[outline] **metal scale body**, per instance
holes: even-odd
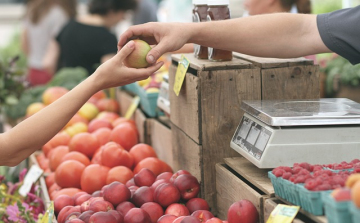
[[[252,101],[243,101],[241,107],[245,113],[231,141],[230,146],[239,153],[260,168],[274,168],[280,166],[291,166],[297,162],[307,162],[313,164],[323,164],[338,163],[344,161],[348,162],[356,158],[360,158],[360,104],[348,99],[340,98],[334,98],[332,99],[304,100]]]

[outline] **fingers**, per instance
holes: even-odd
[[[122,61],[135,49],[135,45],[134,41],[131,41],[129,42],[123,47],[121,49],[115,56],[117,61]]]
[[[159,70],[164,63],[164,62],[161,61],[147,68],[137,69],[135,69],[132,71],[135,76],[141,79],[138,80],[141,80],[148,77],[152,74]],[[129,68],[132,69],[134,68]]]
[[[153,64],[164,54],[170,51],[169,48],[170,45],[166,39],[164,38],[163,40],[159,42],[159,44],[154,46],[149,52],[146,59],[148,63]]]
[[[131,40],[139,38],[147,42],[151,45],[153,44],[157,44],[154,37],[157,24],[158,23],[147,23],[145,24],[132,26],[122,34],[120,35],[118,45],[118,50],[119,50],[130,40]]]

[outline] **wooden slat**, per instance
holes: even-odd
[[[261,203],[264,197],[264,196],[260,194],[232,173],[222,164],[218,163],[216,166],[216,181],[217,203],[217,216],[221,219],[227,219],[227,212],[229,208],[233,203],[238,201],[242,199],[246,199],[252,202],[258,211],[260,217],[262,210],[262,205]],[[263,222],[261,218],[259,222]]]
[[[148,122],[150,123],[149,128],[151,140],[151,145],[154,149],[159,159],[163,160],[164,161],[172,167],[174,166],[173,161],[172,138],[171,129],[161,123],[155,119],[152,119]]]
[[[173,156],[173,165],[174,171],[181,170],[181,169],[189,171],[193,175],[203,184],[201,173],[202,172],[201,149],[202,147],[195,142],[187,135],[184,132],[174,125],[172,125],[171,128]],[[203,189],[200,190],[203,191]]]
[[[312,99],[320,97],[319,68],[318,66],[292,66],[294,67],[289,67],[269,69],[264,69],[261,71],[262,79],[262,100],[287,99]]]
[[[121,88],[117,88],[116,93],[116,97],[118,102],[120,106],[120,114],[122,117],[125,116],[126,112],[130,106],[132,102],[133,98],[133,96],[126,92],[122,90],[119,89]]]
[[[286,59],[274,58],[256,57],[243,54],[234,52],[233,55],[237,58],[239,58],[248,61],[261,68],[267,69],[270,68],[288,67],[291,66],[310,65],[314,64],[313,60],[307,59],[302,57],[298,58],[292,58]]]
[[[146,137],[145,139],[146,131],[146,121],[147,121],[146,117],[143,112],[139,109],[136,109],[135,114],[134,112],[133,118],[139,134],[139,142],[144,143],[146,143]]]
[[[244,157],[234,157],[232,158],[225,158],[224,160],[226,164],[236,172],[246,179],[265,193],[271,196],[274,196],[274,189],[270,179],[268,177],[268,171],[270,170],[260,169],[254,165]]]
[[[230,61],[219,62],[215,62],[207,60],[200,60],[196,58],[195,58],[193,54],[183,54],[189,59],[190,63],[190,67],[199,71],[214,70],[218,70],[239,69],[248,69],[253,67],[252,63],[250,63],[244,60],[235,57]],[[181,54],[174,54],[172,57],[173,60],[177,62],[181,59]]]
[[[193,139],[196,143],[201,144],[200,126],[199,113],[200,115],[199,106],[199,102],[200,98],[199,93],[199,78],[189,73],[187,73],[181,90],[178,97],[174,92],[173,89],[176,70],[176,66],[172,65],[169,72],[169,91],[171,114],[170,119],[173,124],[177,126],[181,129]]]
[[[223,162],[223,158],[239,156],[229,145],[232,137],[240,121],[244,111],[240,109],[240,105],[243,100],[259,100],[261,94],[260,71],[257,67],[256,69],[231,70],[213,71],[209,71],[200,72],[201,86],[201,103],[202,137],[204,180],[204,189],[205,197],[211,206],[215,206],[214,202],[216,199],[214,180],[215,182],[215,163]]]

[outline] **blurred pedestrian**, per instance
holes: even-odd
[[[137,0],[138,2],[138,6],[134,13],[132,20],[133,25],[144,24],[142,23],[152,22],[156,22],[158,21],[157,16],[157,2],[154,0]]]
[[[76,14],[76,0],[29,0],[27,1],[24,25],[21,38],[21,45],[23,50],[27,56],[28,60],[28,80],[32,86],[46,84],[51,78],[53,74],[45,69],[42,63],[44,57],[50,40],[55,37],[70,18],[74,18]]]
[[[247,11],[249,15],[255,15],[273,13],[285,12],[300,13],[305,13],[309,14],[311,10],[311,4],[310,0],[245,0],[244,3],[245,8]]]
[[[47,51],[46,57],[44,61],[45,66],[50,70],[56,70],[65,67],[75,67],[79,66],[85,68],[91,75],[99,65],[114,56],[117,51],[117,37],[112,33],[111,29],[123,19],[126,11],[136,9],[136,0],[90,0],[88,7],[89,14],[84,15],[71,20],[64,27],[56,38],[56,41],[52,41]]]

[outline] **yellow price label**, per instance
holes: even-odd
[[[190,64],[188,59],[183,55],[182,54],[180,61],[179,61],[175,77],[174,87],[173,89],[176,95],[178,96],[180,91],[183,84],[184,78],[185,80],[185,75]]]
[[[54,214],[54,203],[52,200],[47,210],[44,215],[41,219],[40,223],[51,223],[53,222]]]
[[[126,120],[127,119],[130,119],[134,113],[138,106],[140,101],[140,97],[139,96],[135,96],[125,115]]]
[[[292,206],[280,204],[279,203],[271,213],[266,223],[292,223],[300,208],[299,206]]]

